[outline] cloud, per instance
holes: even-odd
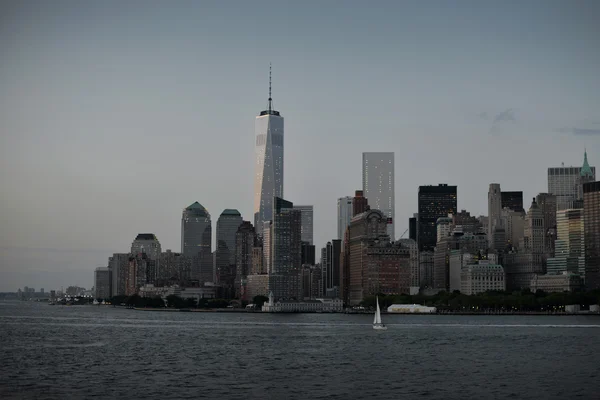
[[[577,128],[573,127],[564,127],[560,129],[559,128],[559,132],[564,133],[571,133],[577,135],[583,135],[587,136],[592,135],[600,135],[600,129]]]
[[[499,122],[508,122],[513,121],[511,122],[516,122],[516,117],[515,117],[513,109],[508,109],[496,115],[493,122],[495,124]]]
[[[501,129],[500,125],[504,125],[506,123],[510,122],[515,123],[517,119],[516,118],[514,110],[511,108],[503,111],[497,114],[493,119],[492,124],[490,130],[490,134],[498,133]],[[485,115],[484,119],[488,119],[488,114],[484,112],[478,116],[482,117]]]
[[[489,119],[488,113],[487,112],[483,112],[477,115],[477,116],[482,119],[487,120]]]

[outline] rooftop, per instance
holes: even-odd
[[[142,233],[138,234],[135,240],[158,240],[154,234],[152,233]]]
[[[223,215],[240,216],[241,216],[241,213],[236,209],[226,209],[220,214]]]

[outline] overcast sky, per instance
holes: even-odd
[[[487,184],[498,181],[504,190],[523,190],[527,209],[533,196],[547,190],[547,167],[582,164],[585,145],[592,165],[600,166],[600,1],[425,1],[270,1],[3,1],[0,6],[0,291],[14,291],[25,285],[48,290],[70,285],[93,286],[93,268],[105,265],[112,252],[127,252],[137,232],[155,232],[164,248],[179,251],[181,210],[197,200],[211,212],[214,231],[219,214],[226,208],[237,208],[246,220],[252,220],[255,117],[267,104],[269,62],[273,62],[273,99],[285,119],[285,198],[296,204],[314,204],[314,236],[317,249],[336,236],[336,199],[361,188],[362,151],[395,151],[396,236],[400,238],[417,206],[418,185],[445,183],[458,185],[458,206],[476,215],[487,214]]]

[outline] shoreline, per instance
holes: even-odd
[[[396,313],[382,312],[381,315],[408,315],[449,316],[458,315],[481,316],[505,316],[509,315],[528,316],[600,316],[600,313],[587,311],[575,313],[560,312],[552,313],[537,311],[500,312],[485,312],[463,311],[446,311],[448,312],[425,313]],[[146,308],[126,307],[116,306],[119,308],[124,308],[131,309],[135,311],[158,312],[192,312],[225,313],[267,314],[358,314],[362,314],[371,315],[375,312],[359,312],[353,311],[331,312],[266,312],[254,310],[236,309],[183,309],[161,308]]]

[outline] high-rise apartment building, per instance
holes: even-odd
[[[271,268],[269,275],[269,291],[272,292],[276,300],[297,300],[302,298],[302,293],[301,248],[301,211],[294,209],[293,203],[276,197],[273,202],[273,217],[270,236]]]
[[[370,207],[382,211],[387,218],[387,232],[393,242],[395,238],[395,220],[395,197],[394,156],[394,152],[364,152],[362,162],[362,172],[364,196],[368,199]]]
[[[417,234],[417,242],[419,247],[419,251],[432,251],[435,247],[437,239],[437,232],[436,223],[438,218],[457,213],[457,187],[444,184],[440,184],[437,186],[420,186],[418,194],[418,211]]]
[[[600,289],[600,181],[584,183],[583,188],[584,216],[585,249],[585,284],[588,290]]]
[[[581,198],[582,190],[581,186],[584,182],[595,181],[595,167],[590,167],[587,158],[587,151],[584,154],[584,165],[581,167],[563,167],[548,168],[548,192],[556,196],[557,202],[557,210],[579,208],[577,201]]]
[[[306,242],[312,245],[313,243],[313,221],[314,211],[312,205],[294,205],[294,209],[301,211],[301,237],[303,242]]]
[[[352,206],[352,197],[348,196],[337,199],[337,240],[343,240],[345,230],[346,230],[350,223],[351,219],[353,215]]]
[[[236,234],[243,221],[242,217],[239,211],[234,209],[225,209],[218,218],[216,226],[216,239],[215,262],[214,268],[216,275],[216,281],[229,288],[233,287],[233,281],[236,275]]]
[[[184,257],[188,257],[192,259],[192,279],[197,280],[202,284],[215,281],[212,254],[212,232],[211,217],[207,210],[198,202],[194,202],[193,204],[183,210],[181,228],[181,252]]]
[[[273,201],[275,197],[283,198],[284,193],[284,120],[279,111],[274,111],[271,93],[271,71],[269,81],[269,90],[268,107],[256,117],[255,130],[255,166],[254,189],[254,227],[261,227],[265,221],[272,221]]]

